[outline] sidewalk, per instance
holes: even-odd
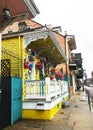
[[[90,112],[89,113],[89,108],[86,95],[84,92],[77,92],[75,95],[74,94],[70,100],[71,103],[70,106],[60,110],[51,121],[37,120],[22,120],[18,122],[12,126],[9,127],[4,130],[93,130],[93,107],[92,106],[92,111]]]

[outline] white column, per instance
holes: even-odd
[[[73,93],[75,94],[76,83],[75,82],[75,75],[73,73],[73,79],[72,77],[73,81]]]
[[[36,72],[35,67],[35,61],[33,61],[33,66],[31,74],[31,80],[35,80],[35,70]]]
[[[50,94],[50,78],[48,77],[45,78],[45,83],[46,85],[44,86],[47,86],[47,90],[48,92],[46,96],[46,101],[51,101]]]

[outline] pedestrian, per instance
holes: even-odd
[[[91,77],[93,80],[93,70],[91,73]]]
[[[91,78],[85,80],[85,85],[87,86],[84,86],[84,90],[85,89],[87,94],[89,94],[89,96],[91,99],[92,105],[93,103],[93,70],[91,73]]]

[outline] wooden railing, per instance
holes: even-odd
[[[23,100],[42,100],[40,99],[47,101],[51,101],[51,100],[60,96],[63,96],[64,99],[64,94],[65,96],[68,92],[68,83],[65,81],[50,81],[49,79],[48,83],[45,79],[45,81],[43,80],[26,80],[25,83],[24,92],[25,92],[24,96],[25,95],[23,98],[25,99]]]

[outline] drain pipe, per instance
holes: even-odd
[[[1,53],[2,41],[2,33],[0,31],[0,77],[1,75]]]

